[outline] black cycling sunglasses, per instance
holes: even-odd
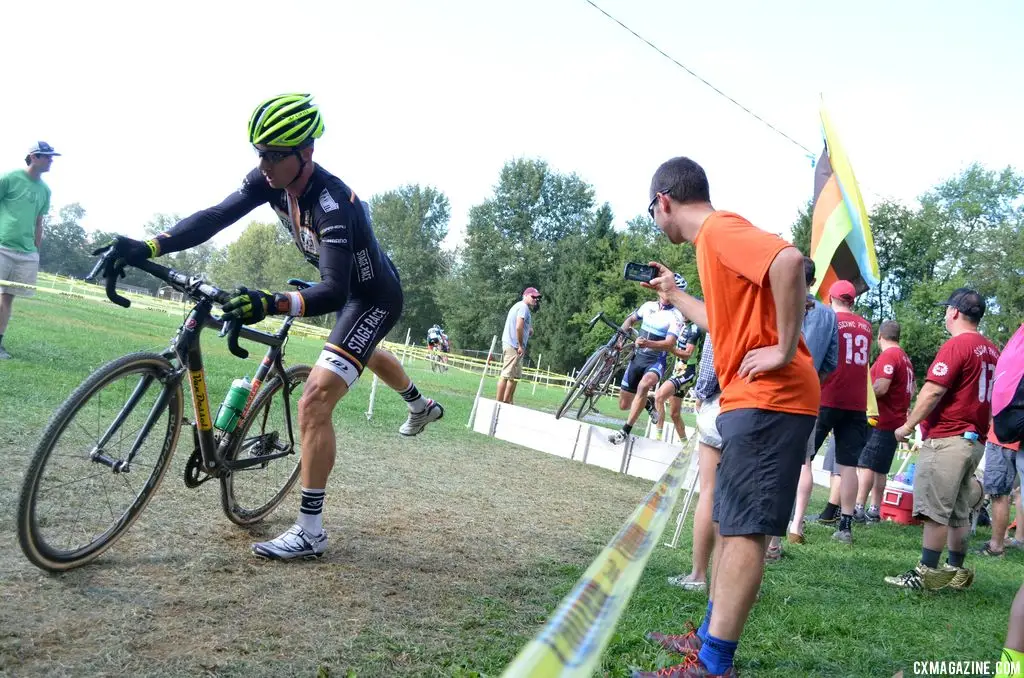
[[[266,159],[271,164],[276,164],[284,160],[294,154],[297,155],[298,153],[297,149],[285,151],[271,150],[261,150],[253,146],[254,149],[257,155],[260,160]]]
[[[652,220],[654,219],[654,211],[657,200],[660,195],[669,195],[668,189],[661,191],[657,191],[649,204],[648,208],[648,212]]]

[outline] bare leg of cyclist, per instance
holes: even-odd
[[[609,436],[609,441],[615,444],[622,444],[631,433],[633,426],[647,405],[647,397],[650,390],[656,386],[658,381],[658,374],[653,372],[647,372],[641,379],[638,385],[636,394],[630,398],[629,413],[626,424],[624,424],[621,430]],[[620,409],[626,409],[623,405],[623,398],[620,394]]]
[[[417,435],[430,423],[443,417],[443,407],[434,401],[423,397],[404,369],[400,361],[391,353],[378,347],[367,361],[366,368],[376,374],[384,383],[397,392],[405,400],[409,410],[409,417],[399,430],[402,435],[411,436]]]
[[[254,554],[267,558],[284,560],[317,557],[326,550],[327,536],[323,528],[322,510],[325,499],[327,481],[335,461],[336,441],[332,415],[337,404],[348,391],[348,386],[340,376],[320,366],[314,366],[298,404],[299,426],[302,447],[300,472],[302,491],[299,516],[294,526],[271,541],[254,544],[252,548]]]
[[[657,389],[655,396],[655,406],[658,416],[658,422],[665,422],[665,407],[666,403],[674,395],[674,386],[670,380],[660,385]],[[660,438],[660,427],[659,429],[659,440]],[[679,430],[677,426],[677,432]]]
[[[685,441],[687,438],[685,425],[681,416],[681,409],[682,399],[677,397],[673,394],[670,400],[670,415],[680,441]]]

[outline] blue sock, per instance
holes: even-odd
[[[738,646],[738,641],[726,641],[708,635],[704,641],[698,656],[701,661],[711,674],[718,675],[724,674],[733,664],[733,658]]]
[[[702,642],[707,640],[708,632],[712,613],[712,608],[713,604],[711,600],[709,600],[705,616],[697,632],[697,636],[701,639]]]

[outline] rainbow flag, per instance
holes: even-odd
[[[866,208],[851,166],[822,101],[820,111],[825,147],[815,169],[811,248],[811,256],[818,272],[817,279],[809,292],[819,297],[824,303],[828,303],[827,293],[832,284],[840,279],[852,282],[859,295],[879,284],[880,272]],[[878,409],[869,371],[867,387],[867,414],[872,426],[877,419]]]
[[[852,282],[859,294],[877,286],[881,277],[867,212],[852,169],[823,103],[820,110],[825,147],[815,169],[814,197],[812,221],[811,256],[819,273],[817,281],[810,291],[826,302],[827,289],[836,281],[842,279]]]

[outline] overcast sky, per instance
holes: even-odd
[[[813,171],[806,151],[769,129],[621,28],[583,0],[296,2],[184,1],[169,3],[53,2],[9,3],[4,12],[4,105],[0,107],[0,157],[6,167],[17,168],[31,142],[42,138],[63,153],[48,176],[54,207],[77,201],[88,211],[84,226],[138,235],[154,212],[189,213],[220,201],[256,162],[245,132],[251,109],[265,97],[284,91],[311,91],[323,108],[327,133],[317,144],[316,160],[366,198],[405,183],[432,185],[447,193],[453,206],[449,246],[461,240],[470,207],[488,197],[504,162],[517,157],[542,157],[559,171],[577,173],[595,187],[598,202],[610,201],[619,226],[646,209],[649,180],[660,161],[686,154],[706,167],[716,208],[738,211],[763,228],[784,234],[813,189]],[[822,149],[818,105],[823,94],[869,204],[889,196],[906,202],[975,161],[997,169],[1024,159],[1023,2],[716,2],[595,0],[601,7],[815,153]],[[218,237],[221,243],[237,238],[248,218]],[[251,216],[269,220],[269,207]]]

